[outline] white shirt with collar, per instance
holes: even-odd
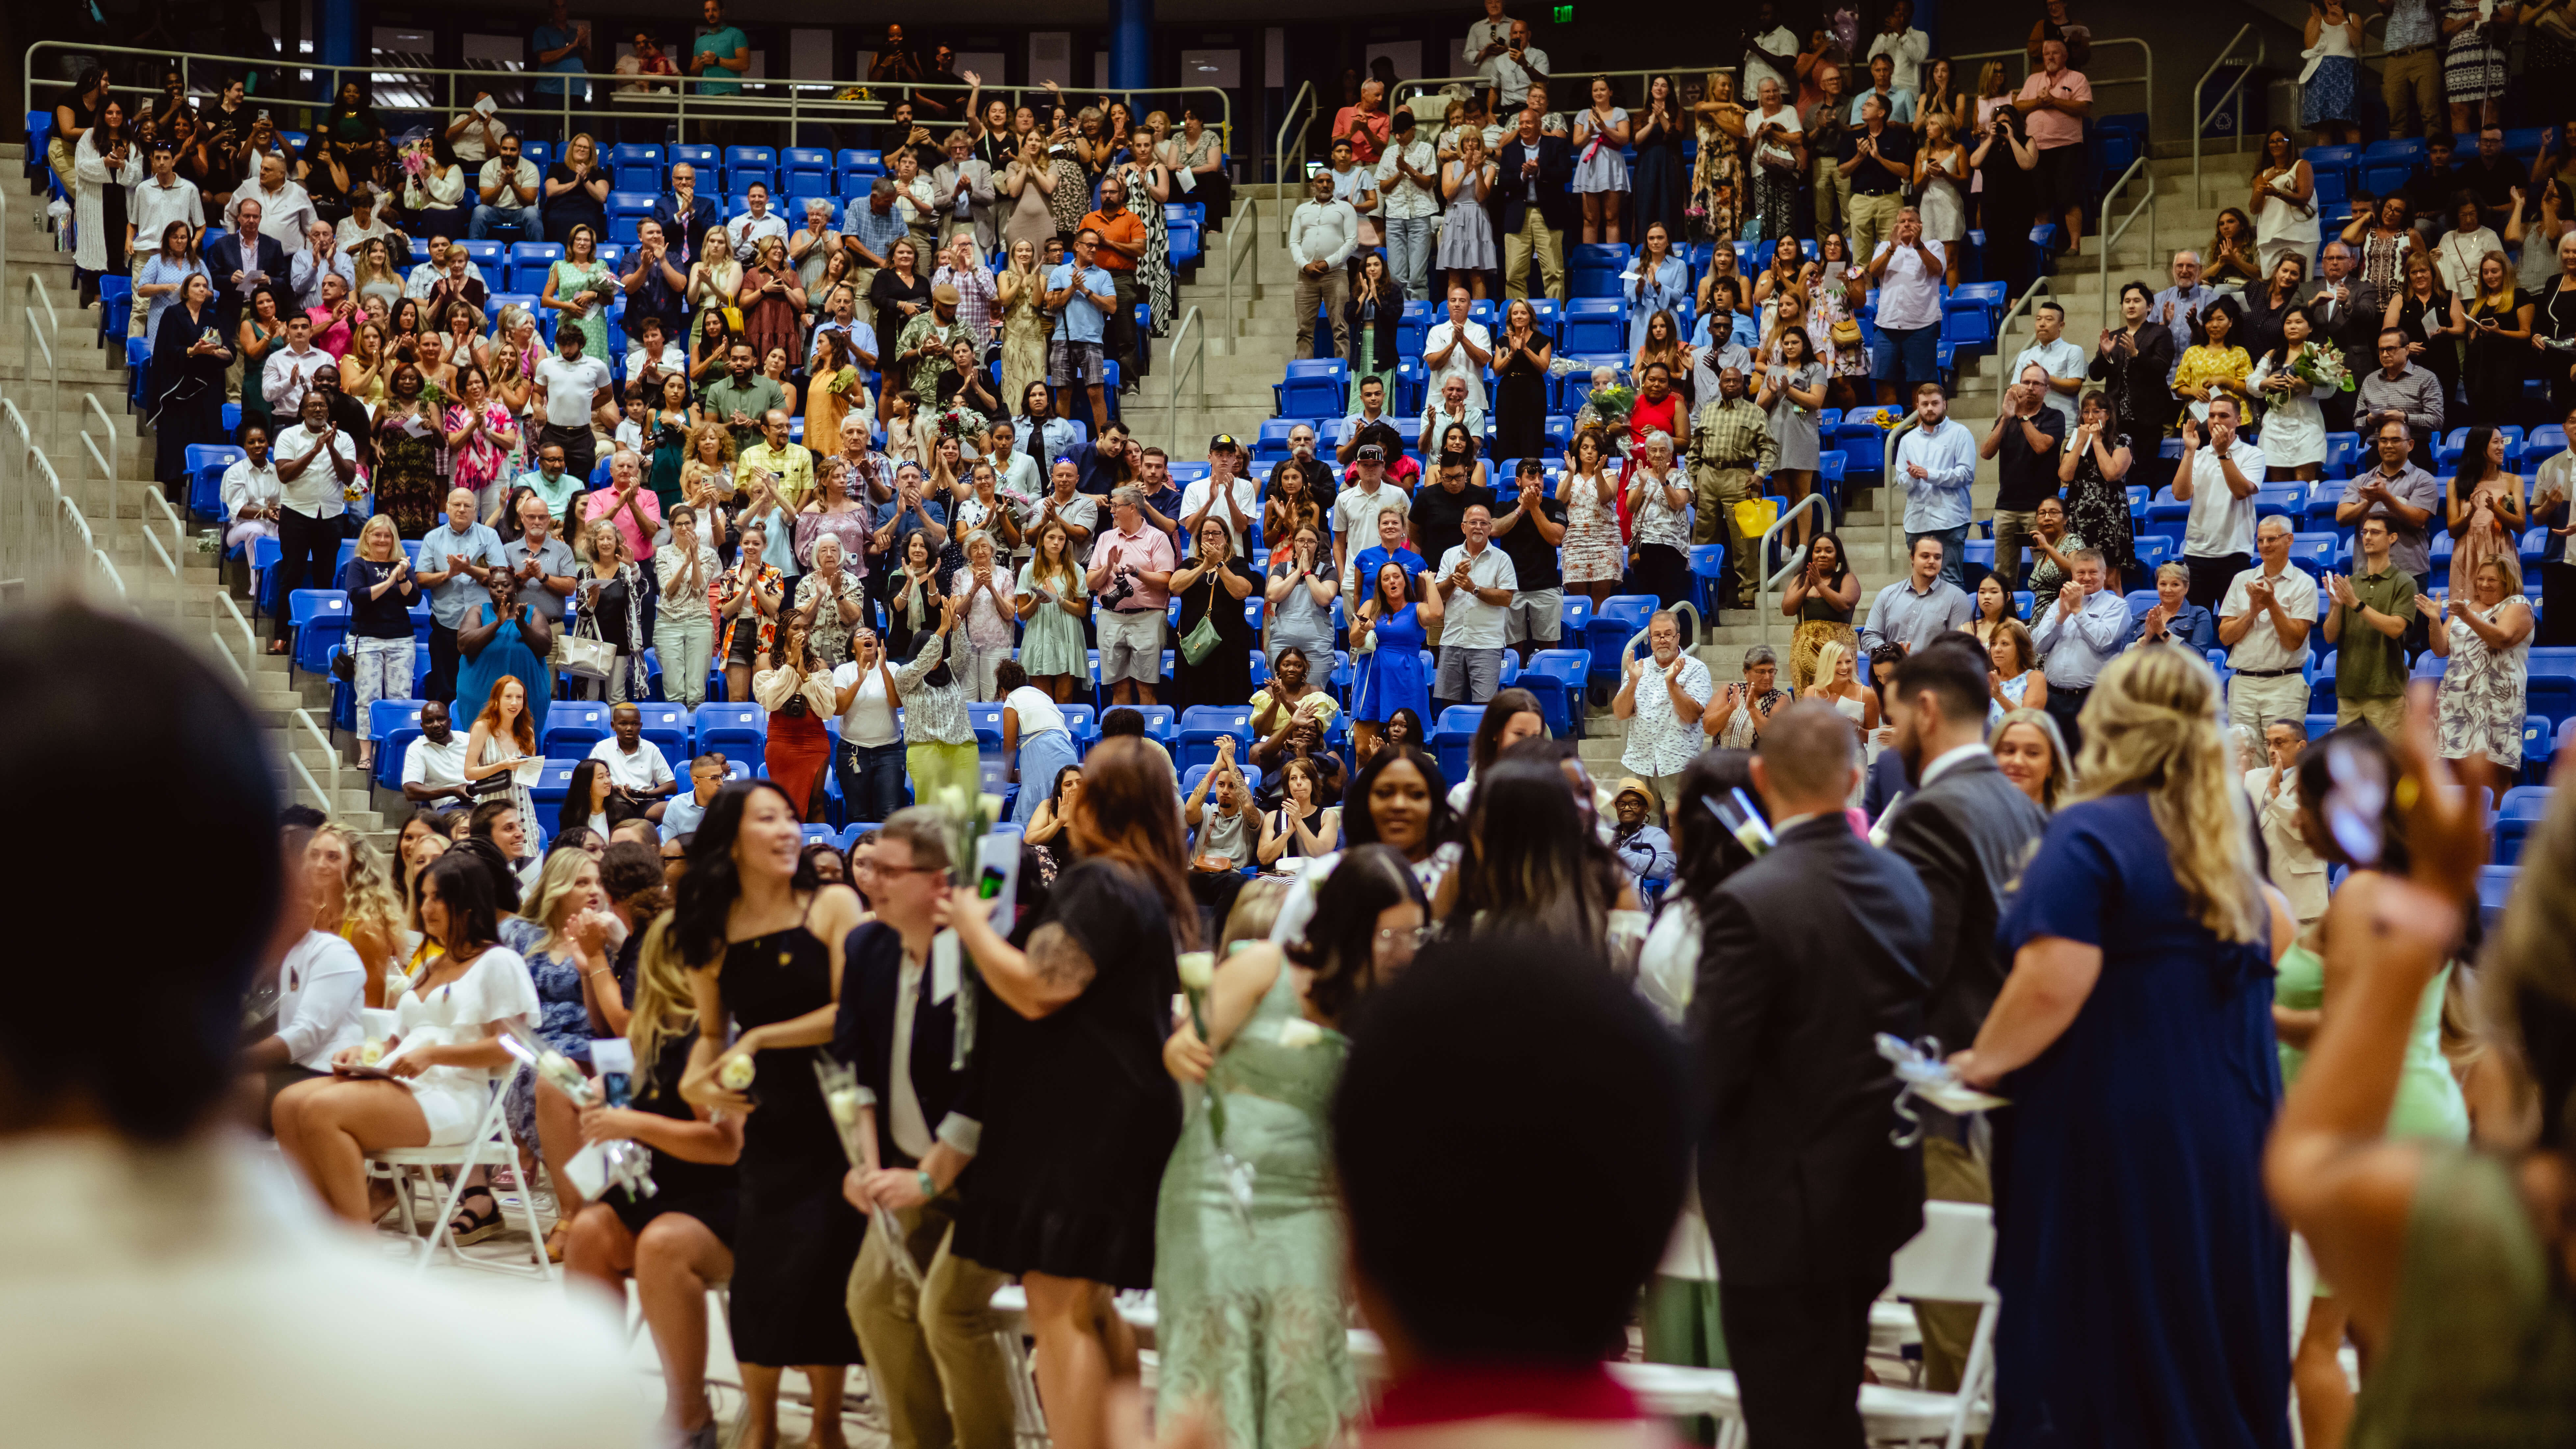
[[[1471,359],[1465,345],[1450,347],[1453,338],[1460,335],[1457,329],[1463,324],[1463,336],[1490,355],[1491,339],[1487,328],[1471,320],[1461,324],[1454,324],[1444,317],[1429,330],[1425,339],[1425,357],[1451,347],[1443,362],[1430,370],[1427,380],[1427,396],[1440,397],[1446,378],[1455,375],[1467,380],[1469,405],[1480,411],[1487,406],[1483,381],[1484,366]]]
[[[2300,669],[2311,649],[2304,637],[2296,648],[2283,643],[2268,611],[2257,611],[2250,600],[2249,585],[2258,577],[2269,578],[2281,611],[2294,620],[2307,620],[2312,627],[2318,615],[2318,586],[2304,569],[2285,561],[2279,576],[2266,575],[2261,560],[2232,579],[2217,614],[2223,620],[2258,613],[2244,635],[2229,649],[2229,665],[2237,671]]]
[[[1336,269],[1346,261],[1358,242],[1358,214],[1348,201],[1318,202],[1310,199],[1299,204],[1292,215],[1287,246],[1292,267],[1300,269],[1319,260]]]
[[[2237,497],[2230,488],[2219,455],[2204,436],[2203,445],[2192,455],[2192,489],[2183,552],[2188,557],[2215,558],[2254,553],[2257,513],[2253,496]],[[2261,449],[2240,433],[2229,456],[2246,478],[2260,484],[2267,475],[2267,464]]]
[[[1503,108],[1517,110],[1525,104],[1529,87],[1541,76],[1551,75],[1550,60],[1543,49],[1533,44],[1524,49],[1526,64],[1507,53],[1495,57],[1491,63],[1492,71],[1491,79],[1500,93],[1500,103]],[[1488,156],[1494,153],[1489,141]]]
[[[1449,593],[1443,602],[1444,622],[1443,645],[1469,649],[1502,649],[1506,644],[1504,626],[1511,602],[1490,605],[1461,588]],[[1517,573],[1507,553],[1490,541],[1484,549],[1471,556],[1463,543],[1447,548],[1438,565],[1435,577],[1446,580],[1462,561],[1469,563],[1468,578],[1476,587],[1511,592],[1518,590]]]
[[[1399,151],[1391,142],[1376,165],[1376,182],[1381,201],[1376,214],[1386,220],[1427,219],[1440,213],[1439,201],[1429,188],[1405,176],[1396,163]],[[1412,134],[1418,139],[1401,148],[1402,160],[1417,173],[1437,177],[1439,164],[1436,145],[1420,138],[1424,133],[1419,126]]]
[[[417,784],[432,788],[449,787],[464,784],[463,770],[467,735],[452,732],[445,745],[434,744],[424,735],[415,738],[407,744],[399,783],[405,785]]]
[[[232,461],[221,480],[219,495],[225,521],[235,520],[245,507],[256,504],[264,507],[278,505],[283,495],[283,488],[276,471],[273,453],[268,463],[256,466],[246,457]]]
[[[365,1037],[361,1019],[366,971],[352,944],[335,934],[313,929],[288,950],[278,968],[277,1033],[286,1047],[292,1064],[314,1071],[329,1071],[333,1055],[343,1048],[360,1045]]]
[[[542,200],[542,172],[522,154],[515,171],[508,169],[499,154],[493,154],[481,167],[476,180],[478,203],[504,210],[518,210],[538,207]],[[481,187],[499,186],[489,201],[481,201]],[[533,192],[531,199],[525,202],[519,201],[517,188],[524,186]]]
[[[1235,534],[1238,553],[1249,555],[1249,529],[1260,520],[1259,484],[1254,478],[1239,476],[1230,479],[1232,501],[1244,520],[1244,526],[1238,528],[1220,501],[1210,509],[1209,518],[1224,521]],[[1192,481],[1184,488],[1178,518],[1185,521],[1210,505],[1214,498],[1214,480],[1212,475]],[[1189,553],[1195,555],[1198,549],[1195,536],[1187,540]]]
[[[300,306],[311,308],[322,305],[321,287],[324,276],[337,273],[347,285],[347,295],[354,300],[356,293],[353,261],[345,250],[335,250],[326,265],[310,247],[290,259],[290,282]]]
[[[1759,82],[1766,77],[1779,81],[1783,101],[1795,105],[1798,83],[1793,75],[1785,75],[1749,48],[1742,63],[1742,83],[1738,95],[1748,107],[1759,103]],[[1772,31],[1751,38],[1753,44],[1774,54],[1795,55],[1799,48],[1799,37],[1787,26],[1776,26]]]
[[[757,218],[747,212],[732,219],[729,229],[734,242],[736,259],[748,264],[756,257],[760,244],[770,237],[786,240],[789,230],[785,217],[772,209]]]
[[[677,343],[666,342],[657,358],[649,359],[665,373],[685,373],[688,369],[686,353]],[[626,377],[631,381],[641,378],[648,360],[641,345],[629,348],[626,357]]]
[[[197,187],[187,179],[174,173],[166,187],[156,176],[148,175],[131,189],[128,207],[128,220],[135,228],[137,245],[147,256],[171,221],[186,221],[194,228],[202,228],[204,224],[202,201]]]
[[[335,361],[327,352],[309,345],[300,353],[289,347],[278,347],[271,352],[263,368],[261,388],[274,413],[290,417],[296,414],[315,377],[323,368],[337,366]],[[280,455],[273,443],[272,456]]]
[[[1877,286],[1877,324],[1880,328],[1907,330],[1939,325],[1942,320],[1940,286],[1947,254],[1944,243],[1925,236],[1921,244],[1936,260],[1929,268],[1913,247],[1900,247],[1891,239],[1877,243],[1871,258],[1873,265],[1882,254],[1890,258]]]
[[[596,742],[588,757],[603,762],[607,767],[613,783],[634,790],[643,790],[674,781],[675,777],[657,744],[650,740],[639,739],[633,753],[627,754],[616,737]]]
[[[2089,361],[2082,347],[2061,336],[2057,341],[2047,344],[2034,343],[2024,348],[2013,360],[2008,376],[2018,378],[2023,368],[2036,361],[2053,377],[2083,377],[2087,372]],[[2049,386],[2042,400],[2066,421],[2069,438],[2080,421],[2076,397],[2060,392],[2055,386]]]
[[[345,509],[344,489],[358,477],[355,441],[344,431],[335,434],[326,455],[319,456],[294,479],[284,481],[283,504],[288,509],[313,519],[337,518]],[[313,449],[314,435],[299,422],[280,433],[273,446],[273,457],[289,460],[299,459]]]
[[[414,266],[405,277],[405,295],[416,300],[426,300],[439,281],[445,278],[447,269],[435,263],[424,261]],[[483,283],[484,279],[477,265],[468,259],[466,276],[475,282]]]
[[[1480,18],[1470,25],[1461,53],[1464,63],[1475,68],[1478,76],[1489,81],[1493,78],[1494,67],[1505,58],[1503,52],[1489,57],[1482,55],[1488,45],[1508,46],[1513,21],[1508,16]]]
[[[236,216],[243,200],[257,200],[261,207],[260,233],[276,242],[290,258],[302,252],[306,245],[305,230],[317,217],[305,188],[298,182],[287,178],[275,192],[270,192],[254,181],[242,187],[226,206],[226,230],[238,234]]]

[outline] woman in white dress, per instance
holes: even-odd
[[[1596,76],[1590,83],[1591,109],[1577,115],[1571,143],[1576,155],[1572,188],[1581,200],[1583,214],[1581,242],[1619,244],[1622,239],[1620,216],[1622,194],[1630,188],[1624,152],[1630,133],[1629,114],[1615,104],[1612,82],[1605,76]]]
[[[2274,128],[2265,137],[2248,207],[2255,215],[2258,255],[2262,272],[2268,275],[2284,253],[2314,254],[2317,249],[2320,233],[2315,201],[2313,173],[2286,129]]]
[[[272,1113],[279,1148],[299,1169],[332,1212],[363,1227],[390,1203],[372,1203],[362,1154],[393,1148],[454,1145],[466,1141],[489,1108],[492,1082],[515,1063],[498,1038],[511,1021],[533,1030],[542,1011],[524,959],[498,943],[495,892],[488,866],[473,854],[459,851],[432,863],[419,885],[419,918],[428,938],[442,945],[399,999],[393,1035],[379,1044],[383,1077],[358,1078],[337,1074],[296,1083],[279,1094]],[[335,1056],[335,1069],[360,1068],[365,1047],[352,1047]]]
[[[1947,283],[1956,286],[1967,228],[1966,206],[1962,188],[1969,174],[1968,149],[1956,140],[1953,119],[1947,112],[1933,111],[1925,116],[1924,138],[1916,156],[1915,181],[1924,237],[1944,243]]]
[[[2292,374],[2292,363],[2313,332],[2313,322],[2305,305],[2294,305],[2279,315],[2281,342],[2257,360],[2246,386],[2266,403],[2260,426],[2261,446],[2273,481],[2320,479],[2327,446],[2323,414],[2310,383]]]
[[[99,123],[82,133],[74,148],[74,167],[81,183],[74,199],[75,229],[75,266],[82,275],[84,300],[95,293],[97,274],[112,271],[122,276],[129,270],[125,257],[126,206],[130,188],[142,180],[146,170],[123,102],[110,97],[101,107]]]
[[[2527,700],[2528,656],[2536,618],[2522,589],[2518,559],[2508,552],[2479,565],[2473,579],[2474,599],[2454,601],[2419,594],[2416,605],[2429,622],[2428,643],[2447,660],[2437,697],[2437,724],[2440,754],[2455,765],[2462,784],[2473,790],[2494,790],[2498,800],[2519,769]]]

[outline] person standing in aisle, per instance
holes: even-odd
[[[1297,206],[1290,220],[1287,242],[1290,263],[1295,270],[1296,339],[1292,359],[1311,358],[1317,313],[1321,311],[1331,318],[1335,356],[1353,361],[1346,305],[1350,278],[1344,266],[1358,243],[1358,217],[1350,202],[1336,199],[1331,171],[1319,171],[1310,179],[1311,198]]]

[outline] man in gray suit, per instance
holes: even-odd
[[[1859,1449],[1865,1440],[1856,1407],[1872,1302],[1888,1281],[1890,1255],[1921,1229],[1921,1165],[1916,1151],[1894,1145],[1896,1080],[1873,1042],[1882,1031],[1911,1041],[1922,1031],[1923,959],[1933,906],[1911,867],[1854,835],[1843,809],[1860,776],[1849,718],[1812,700],[1784,708],[1767,723],[1750,773],[1778,843],[1725,882],[1708,906],[1690,1020],[1707,1096],[1697,1171],[1720,1271],[1724,1333],[1753,1444]]]
[[[2045,812],[2001,774],[1984,742],[1989,665],[1968,635],[1953,633],[1914,652],[1898,667],[1885,692],[1894,745],[1911,789],[1886,822],[1885,847],[1913,867],[1931,900],[1930,935],[1922,966],[1927,986],[1924,1026],[1947,1053],[1973,1041],[2009,970],[2009,960],[1995,946],[2003,896],[2047,827]],[[1967,1122],[1925,1105],[1922,1149],[1927,1198],[1990,1204],[1988,1168],[1967,1148]],[[1927,1388],[1954,1390],[1964,1366],[1978,1310],[1975,1305],[1918,1303]]]

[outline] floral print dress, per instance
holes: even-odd
[[[1560,552],[1563,579],[1569,586],[1621,579],[1626,565],[1626,551],[1614,502],[1601,500],[1596,485],[1600,479],[1568,474],[1559,487],[1559,497],[1566,506],[1565,533]]]
[[[1685,220],[1693,240],[1732,243],[1738,235],[1746,198],[1746,183],[1740,138],[1703,123],[1698,129],[1698,146]]]
[[[2475,606],[2454,594],[2453,616],[2447,623],[2450,656],[2440,683],[2437,702],[2438,747],[2444,759],[2460,759],[2477,753],[2509,771],[2520,765],[2522,732],[2526,721],[2527,663],[2531,634],[2498,654],[2457,613]],[[2493,626],[2508,609],[2530,607],[2521,595],[2510,595],[2480,614]]]

